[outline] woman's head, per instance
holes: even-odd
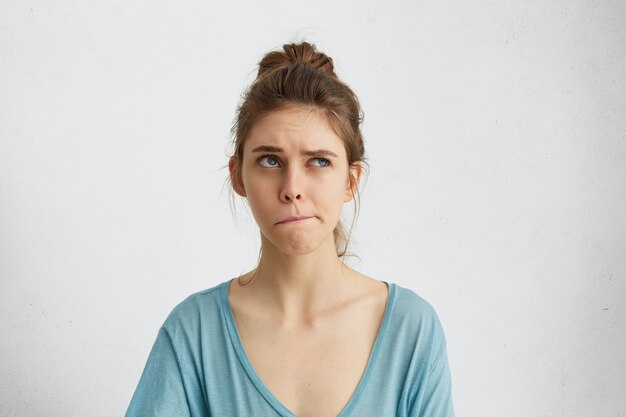
[[[251,150],[246,145],[255,126],[266,120],[268,115],[291,110],[307,110],[325,123],[342,143],[345,173],[350,180],[352,196],[358,192],[358,182],[361,170],[365,161],[363,141],[360,126],[362,118],[359,103],[351,89],[336,76],[331,58],[320,52],[311,44],[305,42],[298,44],[288,44],[283,46],[283,51],[276,51],[266,54],[259,64],[257,78],[244,95],[238,110],[236,121],[232,129],[234,152],[229,162],[232,186],[238,194],[245,195],[242,173],[246,153]],[[338,256],[343,256],[346,252],[349,235],[339,220],[333,231],[335,245]]]

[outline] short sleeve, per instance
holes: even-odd
[[[426,384],[422,406],[415,417],[454,417],[454,412],[451,391],[451,378],[445,345],[432,365],[430,371]]]
[[[165,329],[161,328],[152,349],[141,377],[126,414],[126,417],[192,417],[184,385],[183,378],[177,356],[170,337]]]
[[[428,374],[424,383],[422,400],[420,405],[417,409],[413,411],[412,417],[454,417],[454,411],[452,398],[451,377],[447,355],[446,342],[445,336],[439,320],[435,313],[433,317],[432,352],[430,356],[430,364]]]

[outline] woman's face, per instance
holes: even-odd
[[[344,202],[352,200],[351,184],[346,153],[342,139],[336,135],[324,116],[318,111],[295,106],[272,112],[257,120],[251,129],[245,142],[241,170],[241,189],[235,188],[237,192],[246,197],[254,217],[264,237],[264,244],[272,244],[283,253],[294,255],[312,252],[325,243],[334,246],[333,231],[338,222]],[[358,180],[361,171],[353,167],[353,176]],[[234,167],[231,162],[231,174]]]

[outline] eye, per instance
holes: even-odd
[[[320,167],[326,167],[331,165],[329,160],[325,158],[317,157],[319,158],[314,158],[313,161],[317,161],[319,163],[315,165],[317,166]]]
[[[264,155],[257,160],[260,166],[268,168],[273,168],[278,166],[279,161],[277,157],[273,155]]]

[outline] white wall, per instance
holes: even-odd
[[[364,189],[355,249],[362,259],[350,262],[364,273],[414,289],[437,308],[447,334],[457,416],[531,416],[624,417],[626,413],[626,131],[626,7],[624,1],[571,1],[335,2],[273,2],[35,1],[0,1],[0,416],[106,417],[124,414],[158,329],[171,308],[192,292],[209,288],[254,266],[259,243],[252,221],[240,204],[237,222],[232,219],[223,185],[230,126],[241,91],[253,78],[256,63],[265,52],[293,40],[308,39],[335,58],[338,73],[354,88],[364,105],[366,144],[372,172]]]

